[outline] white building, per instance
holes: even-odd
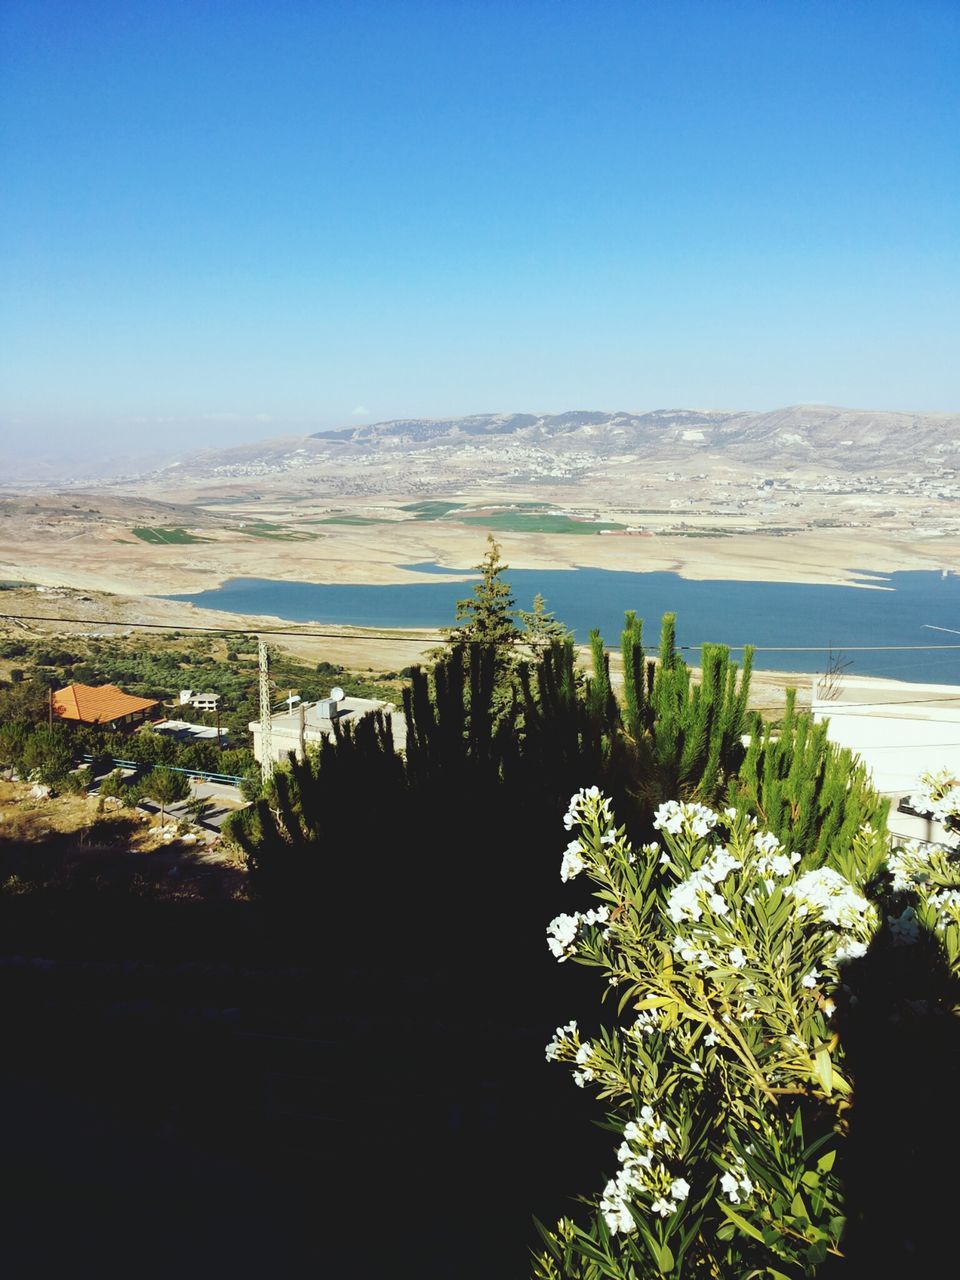
[[[153,723],[150,727],[152,731],[160,734],[174,737],[184,742],[220,741],[221,745],[225,744],[228,739],[228,730],[220,730],[219,735],[217,728],[174,719],[167,719]]]
[[[334,722],[344,725],[377,711],[391,714],[394,745],[402,752],[406,744],[406,725],[403,715],[397,712],[394,704],[378,700],[343,696],[337,700],[332,698],[312,703],[302,703],[271,717],[271,758],[274,764],[285,761],[291,751],[301,760],[304,747],[334,737]],[[253,748],[255,759],[262,764],[263,759],[261,723],[257,720],[249,723],[249,728],[253,736]]]
[[[834,698],[819,697],[815,686],[811,707],[815,721],[829,720],[828,739],[857,753],[872,775],[875,788],[892,799],[890,827],[898,835],[936,841],[944,838],[939,824],[896,812],[899,800],[915,792],[919,777],[926,773],[946,769],[960,779],[960,687],[843,677]]]
[[[221,697],[213,692],[199,692],[188,689],[180,691],[179,698],[180,705],[189,705],[199,711],[216,712]]]

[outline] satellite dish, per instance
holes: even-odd
[[[344,690],[339,686],[335,686],[330,693],[330,701],[339,701],[345,697]]]

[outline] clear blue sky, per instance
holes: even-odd
[[[91,446],[215,444],[392,417],[493,411],[686,406],[766,408],[805,400],[884,408],[960,411],[960,5],[954,0],[640,0],[582,3],[559,0],[347,0],[5,0],[1,6],[0,432],[35,448],[81,438]]]

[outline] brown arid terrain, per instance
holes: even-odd
[[[174,834],[175,824],[169,817],[161,828],[158,815],[123,807],[116,801],[102,801],[95,793],[40,795],[30,783],[0,779],[0,882],[7,893],[27,892],[36,881],[94,881],[106,879],[146,891],[228,899],[244,892],[245,877],[234,854],[228,849],[208,849],[193,829],[185,826],[181,835]]]
[[[17,486],[0,493],[0,579],[68,591],[5,596],[5,613],[52,614],[65,610],[93,625],[103,621],[261,628],[283,620],[213,614],[157,597],[206,590],[235,577],[380,585],[438,580],[409,567],[423,562],[446,567],[455,581],[480,560],[488,531],[501,541],[505,559],[516,569],[589,567],[632,571],[667,570],[688,578],[826,583],[852,582],[856,570],[954,570],[960,562],[960,417],[796,407],[763,414],[676,410],[644,414],[493,415],[437,421],[393,422],[199,453],[135,476]],[[296,653],[392,670],[408,664],[422,652],[414,641],[357,640],[354,629],[329,627],[323,641],[296,640]],[[423,632],[425,650],[435,639]]]

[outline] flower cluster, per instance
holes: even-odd
[[[887,869],[891,876],[892,888],[896,893],[911,892],[916,894],[921,904],[932,912],[931,926],[943,934],[951,925],[960,926],[960,864],[956,852],[939,845],[926,844],[918,841],[907,841],[893,850],[887,861]],[[889,922],[896,942],[911,941],[916,934],[901,927],[902,915],[895,925],[892,918]]]
[[[690,1184],[670,1170],[665,1161],[676,1162],[676,1145],[668,1125],[657,1116],[650,1105],[644,1105],[635,1119],[628,1122],[624,1128],[623,1141],[617,1153],[621,1166],[616,1176],[607,1183],[601,1198],[600,1209],[611,1233],[630,1233],[636,1230],[636,1222],[630,1206],[639,1196],[648,1201],[650,1211],[662,1217],[671,1216],[689,1196]]]
[[[687,920],[696,922],[701,920],[705,908],[718,915],[726,915],[729,909],[725,900],[716,890],[716,886],[725,879],[730,872],[742,868],[743,863],[731,855],[727,849],[718,847],[698,869],[672,889],[667,900],[667,914],[674,923],[678,924]]]
[[[720,1180],[721,1189],[729,1202],[733,1204],[739,1204],[753,1193],[754,1185],[747,1173],[746,1167],[742,1160],[734,1162],[730,1169],[723,1174]]]
[[[694,837],[701,838],[709,834],[718,821],[718,815],[707,807],[696,803],[684,803],[670,800],[660,805],[655,814],[653,824],[655,829],[676,835],[685,830],[689,831]]]
[[[605,923],[609,920],[609,908],[601,907],[571,914],[562,913],[549,922],[547,929],[547,944],[551,952],[561,963],[575,954],[581,929],[585,926],[590,926]]]
[[[920,813],[929,814],[937,821],[950,828],[957,828],[960,824],[960,784],[949,770],[944,769],[936,773],[929,773],[922,776],[917,790],[909,799],[909,805]]]
[[[820,867],[803,875],[784,890],[797,904],[797,912],[800,917],[810,914],[842,931],[858,932],[865,920],[876,924],[876,910],[869,901],[856,891],[847,879],[831,867]]]
[[[601,794],[598,787],[593,786],[588,788],[583,788],[572,797],[563,821],[564,827],[568,830],[581,823],[586,818],[610,817],[610,801]]]
[[[558,1027],[553,1038],[546,1046],[545,1054],[547,1062],[557,1060],[565,1055],[563,1051],[573,1044],[579,1044],[578,1024],[576,1020],[571,1020],[568,1024]]]

